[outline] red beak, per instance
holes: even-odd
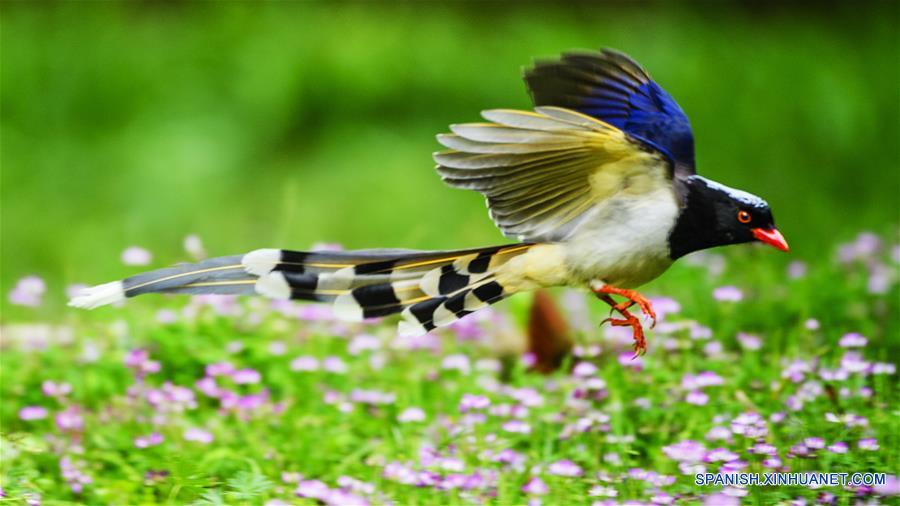
[[[757,240],[772,246],[780,250],[785,252],[789,251],[789,247],[784,237],[778,230],[774,228],[768,229],[756,228],[752,229],[752,233]]]

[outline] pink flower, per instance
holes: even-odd
[[[295,472],[281,471],[281,479],[283,483],[297,483],[303,478],[302,474]]]
[[[236,369],[230,362],[219,362],[215,363],[209,364],[205,367],[205,375],[212,377],[219,376],[228,375],[232,374]]]
[[[894,270],[878,262],[876,262],[869,265],[870,275],[868,279],[867,288],[868,292],[872,294],[884,294],[888,292],[894,280]]]
[[[859,440],[857,444],[859,449],[863,450],[872,451],[876,451],[880,448],[878,443],[876,439],[872,438],[865,438]]]
[[[456,370],[463,374],[469,374],[471,368],[469,359],[466,355],[460,354],[455,354],[444,357],[441,364],[441,368],[445,370]]]
[[[142,449],[158,445],[162,443],[164,439],[162,435],[158,432],[154,432],[146,436],[139,436],[134,439],[134,446],[137,448]]]
[[[842,244],[838,249],[838,260],[842,263],[850,263],[857,260],[869,258],[879,251],[881,247],[881,241],[876,234],[868,232],[863,232],[857,236],[855,242]]]
[[[883,496],[891,496],[900,495],[900,479],[895,475],[887,475],[884,484],[880,485],[876,485],[872,488],[876,494]]]
[[[597,373],[598,369],[593,363],[589,362],[581,361],[573,368],[572,373],[573,376],[587,377],[595,375]]]
[[[70,384],[64,382],[58,383],[51,380],[45,380],[42,384],[42,391],[45,396],[52,397],[63,397],[71,393],[72,388]]]
[[[709,396],[703,392],[698,390],[695,390],[688,393],[685,398],[685,402],[689,404],[701,406],[707,404],[709,400]]]
[[[365,351],[373,351],[381,349],[382,343],[378,337],[368,334],[358,334],[353,337],[347,347],[347,349],[350,354],[355,356],[360,354]]]
[[[565,460],[560,460],[552,463],[548,466],[547,471],[550,474],[568,477],[580,477],[583,473],[582,468],[572,461],[567,459]]]
[[[46,285],[43,279],[33,275],[20,278],[8,297],[11,304],[32,307],[36,307],[40,305],[44,294],[46,291]]]
[[[872,374],[877,375],[884,374],[888,375],[892,375],[896,373],[896,365],[891,363],[882,363],[881,362],[872,364]]]
[[[770,469],[778,469],[781,465],[781,459],[777,456],[766,458],[768,459],[763,459],[763,467],[766,467]]]
[[[82,417],[79,411],[74,405],[65,410],[57,413],[54,418],[55,423],[58,429],[65,432],[79,432],[83,430],[84,422]]]
[[[783,378],[789,378],[794,383],[799,383],[803,381],[806,375],[812,371],[812,365],[808,362],[801,360],[794,360],[788,364],[786,368],[782,371],[781,376]]]
[[[220,392],[214,377],[206,376],[198,380],[195,384],[195,388],[209,397],[218,397]]]
[[[621,366],[630,368],[634,370],[638,371],[643,369],[643,358],[639,356],[635,356],[633,352],[625,352],[619,354],[617,358],[618,362]]]
[[[723,492],[719,492],[703,497],[703,506],[740,506],[741,502],[739,498],[731,496]]]
[[[541,479],[537,477],[533,477],[520,489],[525,493],[531,495],[543,495],[548,493],[549,489],[545,483]]]
[[[750,449],[752,453],[763,455],[772,456],[777,454],[777,448],[770,444],[766,443],[757,443]]]
[[[208,444],[212,442],[214,438],[212,433],[200,428],[194,427],[186,429],[183,436],[186,441],[191,441],[198,442],[204,444]]]
[[[465,413],[472,410],[478,410],[487,408],[490,404],[490,400],[486,396],[467,394],[469,393],[463,395],[460,401],[459,408],[461,413]]]
[[[868,342],[866,338],[860,334],[854,332],[852,333],[848,333],[842,336],[839,341],[839,346],[845,348],[855,348],[864,347]]]
[[[343,245],[339,243],[315,242],[310,247],[310,251],[343,251],[344,249]]]
[[[265,405],[269,398],[268,390],[265,390],[255,394],[250,394],[238,397],[235,401],[234,405],[238,410],[245,411],[252,411],[260,408]]]
[[[820,327],[820,322],[816,319],[812,318],[805,320],[804,326],[807,330],[814,331],[819,329]]]
[[[156,321],[161,324],[165,325],[173,323],[178,320],[178,314],[174,310],[168,309],[162,309],[156,312]]]
[[[723,346],[721,342],[717,341],[710,341],[703,346],[703,350],[705,354],[709,357],[714,358],[721,357],[723,350]]]
[[[761,416],[756,413],[749,412],[738,415],[731,423],[731,428],[733,433],[752,439],[763,437],[768,434],[768,428],[766,422]]]
[[[708,327],[702,325],[692,321],[689,330],[689,337],[693,340],[706,340],[712,338],[712,329]]]
[[[309,356],[299,356],[290,363],[290,369],[293,371],[302,372],[315,371],[319,369],[319,361],[315,357]]]
[[[860,353],[848,351],[841,357],[841,369],[849,373],[858,373],[867,374],[869,371],[872,364],[864,359]]]
[[[730,430],[724,427],[719,426],[715,426],[710,429],[705,436],[706,439],[712,441],[725,440],[729,440],[732,434]]]
[[[21,408],[18,414],[19,418],[24,421],[29,421],[45,419],[48,414],[48,410],[41,406],[26,406]]]
[[[381,405],[392,404],[396,401],[396,396],[394,393],[363,389],[353,389],[350,395],[350,399],[352,402],[372,405]]]
[[[737,460],[741,457],[737,454],[725,448],[720,447],[709,451],[705,456],[704,459],[705,462],[719,462],[717,461],[728,462]]]
[[[343,489],[358,493],[369,494],[373,494],[376,490],[375,486],[371,483],[358,480],[349,476],[343,475],[336,480],[338,486]]]
[[[807,264],[801,261],[796,260],[789,263],[787,270],[788,276],[791,279],[796,279],[801,278],[805,276],[807,272]]]
[[[70,487],[73,493],[80,494],[83,490],[83,486],[93,482],[92,478],[83,472],[84,462],[75,463],[67,456],[60,458],[60,469],[62,477]]]
[[[724,286],[716,288],[713,292],[713,298],[718,301],[729,302],[740,302],[743,298],[743,292],[738,288],[734,286]]]
[[[525,463],[526,459],[524,455],[511,449],[504,449],[494,456],[492,460],[509,466],[514,469],[522,469]]]
[[[833,453],[842,454],[847,453],[848,447],[846,443],[842,442],[836,442],[826,448],[827,450]]]
[[[762,341],[760,337],[748,333],[738,332],[736,338],[743,349],[753,351],[760,349],[762,345]]]
[[[159,363],[160,362],[149,360],[149,354],[146,350],[140,349],[135,349],[129,351],[126,355],[124,362],[126,366],[134,370],[136,374],[141,376],[148,374],[159,372],[161,367]]]
[[[503,430],[510,433],[527,434],[531,433],[531,428],[529,424],[520,420],[509,420],[502,425]]]
[[[848,428],[857,426],[862,427],[867,427],[869,424],[868,419],[862,416],[856,415],[852,413],[847,413],[839,415],[826,411],[825,416],[826,421],[833,423],[842,423]]]
[[[731,473],[740,472],[747,468],[748,464],[746,462],[739,460],[725,462],[720,468],[720,473]]]
[[[812,449],[821,449],[825,447],[825,443],[823,439],[816,437],[812,437],[804,439],[804,444],[807,448]]]
[[[718,386],[724,384],[724,379],[715,373],[710,371],[704,371],[697,375],[685,374],[682,379],[681,384],[682,388],[689,390],[701,389],[710,386]]]
[[[295,494],[300,497],[315,499],[324,501],[324,500],[328,495],[330,491],[329,487],[324,483],[318,480],[304,480],[298,484],[295,490]]]
[[[665,315],[681,312],[681,305],[674,299],[667,297],[654,297],[650,299],[658,319],[661,320],[665,319]]]
[[[281,356],[285,354],[287,350],[287,345],[282,341],[272,341],[268,347],[268,351],[273,355],[277,356]]]
[[[651,497],[650,502],[655,505],[669,505],[675,503],[675,499],[676,498],[665,492],[657,492]]]
[[[401,412],[396,419],[401,423],[420,422],[426,420],[426,415],[424,411],[420,408],[416,407],[408,407]]]
[[[200,238],[200,237],[195,234],[190,234],[184,238],[183,245],[184,249],[193,260],[201,260],[207,257],[207,254]]]
[[[261,380],[261,374],[256,370],[249,368],[245,368],[232,372],[231,375],[232,380],[237,384],[258,384]]]
[[[322,362],[322,368],[327,372],[338,374],[343,374],[347,372],[348,368],[346,364],[343,360],[338,357],[334,356],[330,356],[325,358]]]
[[[681,462],[695,463],[702,461],[706,453],[706,448],[702,444],[692,440],[685,440],[676,444],[665,446],[661,449],[669,458]]]
[[[140,266],[148,265],[152,260],[152,254],[147,250],[137,246],[132,246],[125,249],[122,253],[121,260],[125,265]]]

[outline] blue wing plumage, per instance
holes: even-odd
[[[592,51],[564,53],[559,59],[539,61],[525,73],[525,80],[536,106],[548,105],[569,108],[597,118],[618,128],[665,154],[682,170],[694,172],[694,149],[693,136],[688,118],[671,96],[651,79],[639,64],[624,54],[605,49],[599,52]]]

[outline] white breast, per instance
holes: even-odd
[[[654,279],[665,271],[673,263],[669,256],[668,236],[674,225],[679,212],[677,200],[670,186],[639,195],[622,194],[600,203],[582,223],[565,244],[567,264],[576,284],[599,280],[618,287],[635,287]]]

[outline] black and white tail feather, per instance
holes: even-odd
[[[308,252],[274,249],[261,249],[242,255],[215,258],[192,264],[184,264],[139,274],[122,280],[89,288],[70,302],[71,306],[90,309],[147,293],[182,294],[257,294],[276,299],[291,299],[331,303],[337,318],[354,321],[400,313],[403,318],[400,323],[400,335],[420,335],[437,327],[446,325],[511,295],[496,277],[497,268],[531,248],[529,243],[457,251],[371,250],[327,252]]]

